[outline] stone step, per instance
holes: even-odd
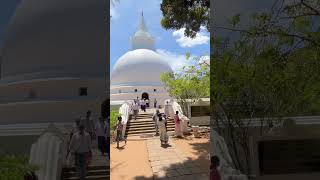
[[[153,116],[153,113],[139,113],[138,116]]]
[[[127,135],[140,134],[155,133],[155,129],[151,130],[145,130],[133,131],[129,131],[125,134]],[[168,133],[170,131],[174,131],[174,129],[168,129]]]
[[[144,117],[137,117],[136,119],[133,117],[132,116],[132,120],[137,120],[144,119],[152,119],[152,115],[151,117],[147,116],[142,116]]]
[[[128,132],[136,131],[151,130],[155,130],[155,127],[133,127],[129,128],[125,131]],[[168,131],[169,129],[173,129],[176,127],[172,126],[167,126]]]
[[[152,118],[143,118],[137,119],[139,118],[135,119],[134,118],[130,120],[130,122],[134,122],[145,121],[153,121]]]
[[[87,175],[86,180],[105,180],[110,178],[110,175],[98,175],[96,176],[88,176]],[[80,178],[78,177],[70,177],[68,178],[63,179],[65,180],[80,180]]]
[[[155,127],[154,123],[151,124],[150,122],[150,124],[148,123],[144,124],[129,124],[127,125],[127,129],[133,127]],[[173,123],[168,123],[167,126],[175,126],[175,124]]]
[[[127,125],[127,126],[138,125],[153,125],[156,124],[152,121],[139,121],[133,122],[135,121],[130,121]],[[170,121],[168,122],[166,123],[168,124],[175,124],[175,123]]]
[[[105,176],[110,174],[110,173],[109,169],[99,169],[95,170],[89,170],[88,172],[88,176],[103,176],[103,175]],[[78,175],[76,171],[67,171],[69,172],[64,172],[63,175],[64,179],[72,177],[77,177],[77,175]]]
[[[88,171],[93,170],[110,169],[108,168],[111,168],[107,165],[89,165],[88,167]],[[76,171],[76,168],[74,167],[64,167],[63,170],[63,172]]]

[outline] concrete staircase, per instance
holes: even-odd
[[[88,174],[86,178],[86,180],[105,180],[110,178],[110,170],[109,161],[107,158],[107,156],[103,156],[99,153],[97,149],[93,149],[92,152],[93,153],[92,162],[89,166],[88,169]],[[78,180],[80,179],[75,168],[76,167],[64,167],[62,171],[62,180]]]
[[[152,119],[153,113],[141,113],[141,111],[138,115],[136,121],[134,118],[128,121],[125,135],[126,137],[130,136],[146,134],[155,134],[156,132],[154,123]],[[173,131],[174,131],[175,127],[175,125],[173,119],[169,119],[167,123],[167,128],[168,132]]]

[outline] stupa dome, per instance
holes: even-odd
[[[160,55],[153,51],[148,49],[135,49],[137,50],[130,51],[123,55],[119,59],[115,65],[112,74],[112,80],[111,78],[112,85],[160,85],[161,83],[160,79],[160,75],[165,72],[172,72],[172,70],[168,63],[163,59]]]
[[[111,78],[111,85],[134,86],[153,85],[157,86],[162,84],[160,80],[161,74],[167,72],[172,72],[171,68],[165,59],[154,51],[154,39],[149,33],[145,24],[144,18],[142,13],[138,29],[131,39],[132,46],[132,50],[126,53],[119,58],[114,67]]]
[[[1,82],[16,82],[25,80],[42,79],[56,77],[103,77],[107,68],[101,67],[102,62],[106,62],[105,47],[105,39],[101,38],[101,33],[105,33],[104,21],[104,14],[103,7],[100,0],[23,0],[18,7],[8,27],[2,51],[1,78]],[[100,11],[96,10],[99,5],[102,10]]]

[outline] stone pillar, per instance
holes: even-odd
[[[57,180],[61,178],[61,174],[63,162],[64,146],[63,136],[59,129],[58,129],[51,123],[46,130],[42,133],[37,141],[32,145],[31,149],[29,162],[30,164],[37,165],[40,169],[36,173],[39,179],[40,180]]]

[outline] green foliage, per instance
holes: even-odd
[[[163,0],[161,4],[161,9],[163,16],[161,21],[161,25],[166,29],[178,29],[185,28],[185,35],[189,37],[195,37],[196,33],[200,31],[200,27],[203,26],[209,30],[210,7],[210,0],[177,0],[173,1],[169,0]]]
[[[177,99],[182,106],[184,113],[188,114],[187,105],[188,100],[198,100],[201,98],[210,97],[210,69],[209,64],[205,63],[199,58],[190,58],[190,54],[187,52],[187,58],[189,62],[190,60],[190,65],[183,67],[179,72],[175,73],[163,73],[161,76],[161,80],[164,84],[170,95],[171,96]]]
[[[24,175],[28,173],[29,172],[36,171],[38,168],[35,166],[31,165],[28,163],[28,159],[26,156],[22,156],[8,155],[0,154],[0,179],[3,180],[20,180],[24,178]]]
[[[233,159],[237,168],[248,174],[252,173],[250,167],[250,149],[248,143],[249,137],[254,135],[248,129],[248,125],[243,119],[253,120],[255,118],[260,118],[260,136],[265,135],[274,125],[273,119],[280,121],[286,116],[320,115],[320,35],[319,31],[320,3],[315,0],[289,2],[281,0],[269,12],[257,13],[250,16],[249,29],[242,29],[238,26],[241,18],[237,15],[230,20],[230,28],[224,28],[236,32],[240,32],[240,36],[232,42],[224,41],[224,37],[215,37],[214,46],[223,48],[216,49],[216,53],[212,54],[211,67],[211,100],[215,123],[229,145]],[[245,156],[238,156],[241,151]],[[225,128],[220,128],[222,124]]]
[[[110,134],[111,136],[116,125],[118,116],[119,116],[119,107],[117,110],[113,109],[115,110],[110,110]]]

